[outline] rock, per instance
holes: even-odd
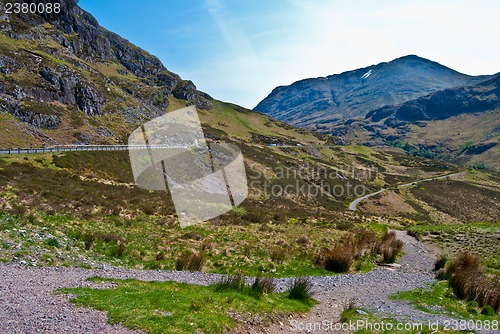
[[[20,120],[27,123],[39,128],[52,129],[57,129],[60,125],[61,121],[59,116],[55,115],[50,115],[32,112],[20,109],[12,110],[11,114]]]
[[[207,109],[211,106],[208,100],[212,99],[209,95],[198,91],[195,85],[190,81],[181,80],[172,92],[174,96],[179,99],[189,101],[193,101],[195,105],[201,109]]]
[[[81,111],[90,116],[94,116],[101,115],[104,103],[104,101],[99,95],[95,89],[91,86],[83,83],[78,83],[75,92],[75,99],[77,104]]]

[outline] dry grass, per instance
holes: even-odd
[[[342,245],[329,249],[324,249],[319,252],[318,256],[317,263],[322,265],[326,270],[338,273],[343,273],[349,271],[354,261],[353,256],[351,249],[347,246]]]
[[[350,230],[353,234],[343,239],[340,244],[332,248],[325,248],[320,250],[315,260],[316,264],[320,265],[326,270],[338,273],[350,272],[352,266],[355,261],[368,256],[376,256],[379,254],[383,256],[383,261],[387,263],[394,262],[401,251],[403,246],[402,241],[396,239],[394,232],[386,233],[382,239],[378,239],[374,232],[360,228]]]
[[[394,263],[401,252],[403,247],[403,241],[396,239],[396,236],[394,232],[388,232],[384,237],[382,241],[378,247],[378,253],[383,255],[383,263]]]
[[[462,253],[451,263],[446,272],[449,282],[456,296],[462,299],[469,300],[473,300],[477,302],[479,306],[490,306],[498,313],[500,306],[500,279],[496,276],[492,278],[488,277],[484,274],[480,259],[478,256],[467,253]]]
[[[202,271],[203,268],[206,262],[206,258],[203,254],[195,253],[190,253],[192,254],[187,254],[179,256],[176,260],[176,270],[183,271],[183,270],[194,271]]]

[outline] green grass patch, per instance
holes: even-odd
[[[481,259],[485,272],[496,275],[500,275],[500,244],[497,239],[500,238],[500,222],[495,223],[485,222],[476,222],[468,224],[458,224],[436,225],[430,224],[416,225],[408,228],[408,231],[418,239],[424,242],[436,245],[443,250],[443,253],[450,258],[455,256],[464,251],[478,255]]]
[[[135,280],[123,280],[101,279],[94,277],[90,280],[98,285],[110,281],[118,286],[109,289],[79,288],[66,288],[58,291],[62,293],[76,295],[72,300],[78,306],[88,307],[107,312],[110,324],[120,323],[129,328],[143,330],[149,333],[217,333],[236,329],[236,324],[231,315],[238,314],[243,316],[262,315],[268,315],[277,312],[284,314],[290,314],[298,312],[308,312],[314,303],[288,299],[286,293],[271,293],[257,298],[243,290],[225,289],[221,291],[216,291],[217,285],[207,286],[200,286],[174,282],[147,282]]]
[[[463,319],[476,320],[498,320],[498,317],[494,315],[492,316],[481,314],[482,309],[478,307],[477,303],[473,301],[466,301],[458,299],[453,293],[452,289],[448,285],[448,281],[439,281],[429,286],[408,291],[399,292],[390,297],[394,299],[406,300],[416,306],[416,308],[424,312],[434,314],[443,314],[457,318],[457,316]]]

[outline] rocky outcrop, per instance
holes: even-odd
[[[77,142],[94,142],[109,135],[108,141],[123,141],[128,132],[147,120],[163,114],[169,105],[169,95],[195,105],[199,108],[208,110],[211,106],[211,96],[197,90],[193,82],[183,80],[176,74],[165,68],[159,59],[117,35],[101,27],[94,17],[80,8],[71,0],[62,0],[62,15],[36,15],[30,14],[6,15],[3,10],[6,0],[0,0],[0,33],[4,36],[0,41],[0,103],[3,112],[10,113],[23,122],[39,129],[91,127],[93,131],[87,133],[85,138],[76,138]],[[101,124],[100,117],[111,113],[118,115],[113,117],[114,123]],[[53,2],[49,0],[36,0],[37,4]],[[32,104],[31,108],[25,108],[26,101]],[[69,113],[68,117],[62,114]]]
[[[98,94],[96,90],[91,86],[80,83],[76,85],[75,92],[75,97],[76,103],[82,112],[90,116],[96,116],[102,114],[103,104],[103,100]]]
[[[26,109],[23,104],[18,102],[14,97],[6,95],[2,93],[2,87],[0,87],[0,113],[9,113],[21,121],[31,125],[37,128],[49,129],[53,130],[59,128],[61,121],[60,116],[53,114],[46,114],[38,112],[31,111]]]
[[[52,115],[37,113],[32,112],[20,109],[18,109],[11,113],[17,118],[22,121],[34,126],[38,128],[51,129],[53,130],[58,128],[61,122],[60,117],[56,115]]]
[[[190,81],[185,81],[183,80],[178,83],[176,87],[173,91],[173,96],[177,98],[182,100],[186,100],[191,102],[201,109],[208,109],[212,106],[208,101],[212,99],[208,94],[201,92],[197,90],[195,85]]]

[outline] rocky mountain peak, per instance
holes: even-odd
[[[271,94],[256,106],[254,110],[264,113],[285,122],[299,126],[328,131],[329,125],[348,119],[364,117],[371,110],[385,106],[399,104],[439,90],[476,83],[489,78],[485,76],[474,77],[462,74],[433,61],[413,55],[408,55],[389,62],[385,62],[363,68],[324,77],[300,80],[288,86],[282,86],[273,90]]]
[[[66,0],[61,2],[62,7],[60,15],[45,16],[33,14],[5,14],[6,0],[0,0],[0,36],[0,91],[0,111],[14,116],[31,127],[28,131],[35,133],[38,138],[45,138],[42,129],[59,129],[69,124],[69,128],[80,128],[73,137],[79,137],[82,132],[92,141],[112,140],[122,142],[127,131],[121,126],[90,119],[95,117],[120,118],[130,128],[165,112],[171,96],[202,109],[210,108],[210,96],[197,90],[192,82],[183,80],[176,74],[168,70],[159,59],[99,25],[94,17],[76,5],[74,1]],[[69,141],[67,137],[56,139],[51,142]],[[33,1],[37,3],[49,3],[50,1]],[[120,127],[120,134],[112,127]]]

